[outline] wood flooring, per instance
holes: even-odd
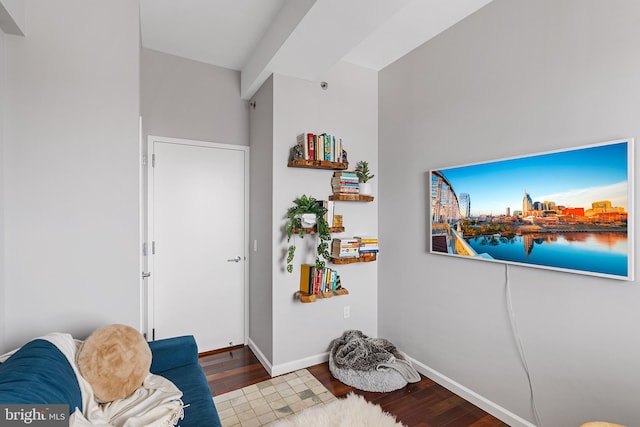
[[[331,375],[327,362],[307,368],[330,391],[337,397],[342,397],[352,391],[379,405],[386,411],[392,414],[408,427],[492,427],[508,425],[424,376],[420,382],[408,385],[402,389],[387,393],[375,393],[358,390],[339,382]],[[213,395],[215,396],[266,380],[271,378],[248,347],[243,346],[228,350],[199,356],[199,361],[205,372]]]

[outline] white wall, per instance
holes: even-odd
[[[271,239],[274,222],[273,207],[273,135],[273,77],[270,77],[255,94],[251,101],[256,106],[250,108],[250,141],[251,156],[250,179],[250,239],[249,257],[250,275],[249,306],[249,333],[250,345],[267,366],[273,358],[273,271],[277,264],[274,258],[273,246]]]
[[[139,65],[140,61],[138,4],[129,0],[99,1],[71,0],[31,0],[27,3],[28,37],[6,38],[6,95],[4,131],[5,232],[5,297],[6,347],[14,347],[34,336],[53,331],[69,332],[81,338],[97,327],[116,322],[138,326],[140,313],[138,247],[138,172]]]
[[[240,72],[215,66],[144,48],[141,51],[141,104],[144,128],[147,134],[160,136],[199,140],[238,145],[249,145],[249,116],[248,103],[240,98]]]
[[[380,75],[380,211],[380,237],[385,249],[379,263],[379,304],[380,334],[394,340],[397,345],[423,364],[522,418],[533,421],[528,384],[516,350],[506,310],[504,265],[428,254],[430,188],[428,170],[629,137],[640,138],[640,80],[636,77],[640,64],[640,2],[619,0],[604,3],[596,0],[497,0],[382,71]],[[640,293],[639,281],[627,282],[530,268],[509,266],[515,316],[531,374],[536,406],[543,426],[574,426],[591,419],[606,420],[630,426],[640,424],[636,398],[640,393],[640,343],[638,336]]]
[[[292,297],[299,288],[299,264],[313,262],[315,256],[305,248],[318,246],[313,238],[298,239],[293,274],[285,272],[286,237],[284,230],[286,212],[295,198],[304,194],[325,200],[331,193],[330,181],[333,171],[325,170],[292,168],[286,167],[290,150],[296,143],[296,136],[301,132],[328,133],[342,137],[352,169],[358,160],[368,160],[374,173],[378,170],[377,147],[378,143],[377,124],[378,115],[377,72],[340,62],[322,80],[328,81],[328,90],[322,90],[318,81],[309,81],[277,75],[273,76],[273,227],[272,231],[273,257],[273,362],[276,373],[315,363],[315,358],[327,351],[331,340],[341,335],[346,329],[359,329],[373,336],[377,334],[377,262],[334,266],[350,294],[304,305]],[[376,235],[378,227],[377,212],[378,200],[371,203],[338,202],[335,213],[343,215],[346,233],[333,236]],[[351,318],[343,319],[343,306],[350,306]],[[373,179],[374,190],[377,197],[377,179]]]
[[[0,30],[0,273],[0,302],[0,309],[2,314],[0,316],[0,353],[5,346],[4,344],[5,338],[5,314],[7,307],[5,293],[5,265],[4,261],[5,257],[4,252],[4,213],[5,209],[4,170],[4,120],[6,85],[5,72],[6,68],[5,39],[5,34]]]

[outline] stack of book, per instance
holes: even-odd
[[[334,238],[332,242],[331,251],[331,256],[335,258],[355,258],[359,257],[359,243],[358,239],[354,238]]]
[[[341,288],[340,282],[340,278],[336,271],[330,268],[318,269],[312,264],[301,264],[300,285],[300,291],[306,294],[313,295],[321,294],[337,290]]]
[[[356,173],[351,171],[335,171],[333,177],[331,181],[332,189],[334,194],[359,194],[359,186],[358,177]]]
[[[297,138],[297,144],[302,146],[305,160],[320,160],[334,162],[344,162],[344,156],[342,139],[335,136],[324,133],[318,135],[306,132],[298,135]]]
[[[361,258],[376,257],[376,255],[379,251],[379,245],[377,237],[357,236],[353,238],[355,238],[358,242],[358,247],[359,253]]]

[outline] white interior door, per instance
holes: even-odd
[[[165,138],[149,137],[148,154],[150,160],[148,181],[150,250],[149,255],[149,321],[154,339],[193,334],[201,352],[245,343],[246,327],[246,269],[248,184],[248,147]]]

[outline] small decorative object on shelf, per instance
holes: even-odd
[[[371,195],[372,193],[371,183],[367,182],[371,179],[376,175],[371,174],[367,161],[359,161],[356,166],[356,173],[358,177],[359,181],[359,194],[364,195]]]
[[[303,146],[298,144],[292,148],[292,151],[291,156],[292,160],[304,160],[304,155]]]
[[[315,227],[319,240],[316,257],[316,267],[321,270],[325,265],[325,260],[329,260],[328,243],[331,239],[329,232],[329,226],[325,218],[327,210],[323,205],[314,198],[304,195],[294,200],[294,206],[290,207],[287,212],[287,222],[285,226],[285,231],[287,235],[287,242],[290,242],[295,233],[302,239],[305,234],[302,218],[304,214],[313,214],[316,218],[316,223]],[[291,244],[288,248],[286,269],[290,274],[293,270],[293,261],[296,248],[295,244]]]

